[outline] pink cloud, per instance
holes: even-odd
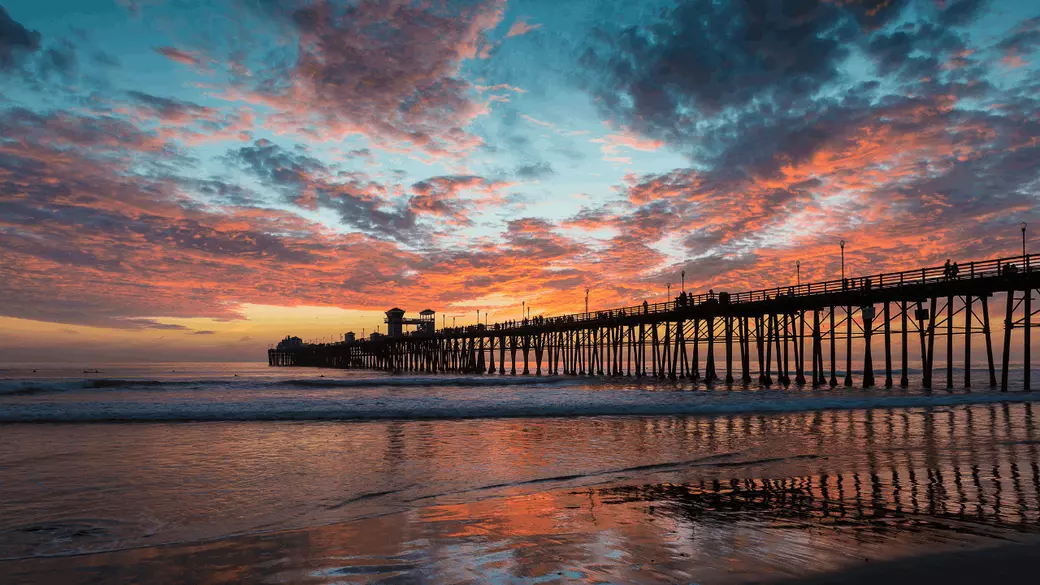
[[[162,46],[155,49],[156,52],[172,60],[180,63],[197,67],[203,67],[206,59],[198,53],[183,50],[168,46]]]
[[[507,33],[506,38],[509,38],[522,35],[537,29],[541,28],[542,24],[530,24],[523,19],[519,19],[514,22]]]

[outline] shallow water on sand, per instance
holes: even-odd
[[[880,560],[1029,539],[1040,533],[1040,406],[1031,394],[974,391],[704,389],[679,384],[581,381],[487,382],[493,378],[388,378],[315,370],[257,370],[211,368],[174,378],[154,368],[84,381],[82,375],[21,377],[9,372],[0,407],[0,564],[5,583],[151,582],[178,583],[266,582],[673,582],[730,583],[799,577]],[[551,415],[562,403],[583,416],[526,416],[524,408]]]

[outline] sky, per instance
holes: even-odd
[[[588,287],[591,308],[661,301],[684,280],[688,291],[734,291],[794,283],[798,262],[802,281],[838,278],[842,239],[849,275],[1019,254],[1022,221],[1036,223],[1040,173],[1040,7],[1028,0],[759,0],[735,1],[447,0],[0,0],[0,360],[264,360],[264,349],[289,333],[313,340],[382,328],[382,312],[397,305],[413,315],[426,307],[463,325],[488,312],[492,321],[519,318],[523,302],[535,316],[581,311]]]

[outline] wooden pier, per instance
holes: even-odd
[[[853,371],[859,369],[861,386],[908,387],[912,358],[925,388],[932,388],[937,336],[945,339],[945,387],[954,386],[954,349],[957,338],[963,345],[963,386],[972,386],[973,341],[980,339],[987,359],[985,384],[1007,390],[1013,334],[1018,329],[1024,359],[1023,390],[1030,390],[1030,333],[1035,314],[1030,293],[1040,287],[1040,266],[1028,255],[959,264],[956,273],[944,266],[735,293],[715,293],[681,296],[673,301],[487,325],[482,324],[348,342],[303,345],[289,350],[269,349],[269,365],[375,369],[398,372],[620,376],[684,378],[708,383],[781,385],[854,386]],[[997,311],[1000,297],[1003,301],[1003,340],[998,379],[990,305]],[[898,340],[898,355],[893,355],[894,340]]]

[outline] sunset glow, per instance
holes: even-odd
[[[794,283],[797,260],[803,281],[838,278],[841,238],[850,275],[1020,253],[1020,222],[1035,222],[1040,171],[1040,13],[1033,2],[968,0],[863,2],[559,2],[487,0],[206,0],[9,0],[0,9],[0,347],[5,359],[65,359],[262,360],[267,346],[289,333],[316,340],[377,329],[387,308],[433,309],[449,323],[519,318],[522,301],[537,315],[580,311],[588,288],[592,308],[663,301],[669,284],[677,293],[682,270],[687,290],[734,290]]]

